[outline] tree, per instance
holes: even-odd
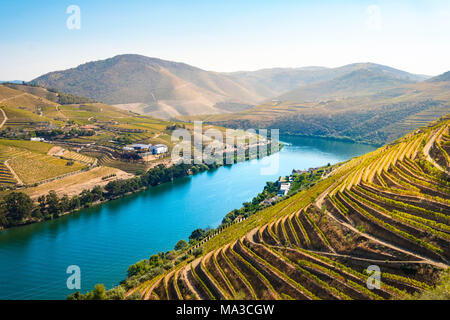
[[[106,289],[104,285],[102,284],[97,284],[94,286],[94,290],[92,292],[92,299],[97,300],[104,300],[106,297]]]
[[[192,252],[192,253],[196,258],[202,254],[203,252],[203,248],[201,247],[199,247],[195,249]]]
[[[98,185],[94,187],[91,192],[93,196],[93,201],[103,200],[103,191],[101,186]]]
[[[91,191],[90,191],[86,189],[80,193],[80,200],[82,205],[89,205],[93,202],[94,198],[94,196]]]
[[[107,292],[107,298],[111,300],[123,300],[125,297],[126,293],[125,289],[121,286],[118,286],[112,289]]]
[[[189,237],[190,241],[191,239],[194,240],[200,240],[205,234],[205,230],[204,230],[200,228],[195,230],[194,230]]]
[[[60,208],[62,212],[65,212],[69,210],[70,208],[70,200],[68,196],[66,195],[64,195],[60,200]]]
[[[51,190],[46,197],[46,201],[47,211],[49,214],[54,215],[54,214],[59,215],[61,211],[61,208],[59,199],[55,191],[53,190]]]
[[[21,221],[23,219],[30,216],[32,212],[34,205],[32,201],[28,195],[22,192],[13,192],[7,195],[6,194],[4,201],[5,201],[6,215],[9,220],[13,220],[15,222]]]
[[[188,245],[188,244],[185,240],[181,240],[177,242],[174,248],[174,249],[178,251],[179,250],[185,249]]]

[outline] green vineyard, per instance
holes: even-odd
[[[57,158],[46,154],[52,145],[47,143],[18,140],[10,140],[2,139],[0,145],[0,185],[7,187],[18,184],[29,185],[37,183],[86,168],[87,159],[90,161],[96,161],[94,159],[80,155],[86,162],[82,162],[81,159],[77,159],[69,166],[68,160]],[[73,151],[74,157],[78,155]]]
[[[259,212],[253,217],[213,237],[203,244],[205,254],[182,262],[167,272],[141,283],[128,291],[127,295],[139,294],[142,299],[297,299],[301,300],[336,299],[400,299],[406,295],[432,288],[437,280],[440,270],[448,268],[450,259],[450,182],[448,178],[450,144],[449,127],[450,119],[447,117],[366,155],[350,160],[336,167],[329,177],[311,189],[321,190],[316,197],[306,191]],[[381,273],[379,286],[370,288],[371,274],[368,266],[377,266]],[[236,232],[239,227],[246,231],[243,235]],[[225,244],[218,238],[231,240]]]

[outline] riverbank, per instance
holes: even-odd
[[[267,181],[273,181],[292,173],[292,169],[307,169],[340,162],[374,150],[364,145],[295,137],[283,137],[284,148],[277,154],[269,156],[265,159],[245,161],[181,178],[125,196],[48,221],[5,230],[0,233],[0,266],[0,299],[64,299],[75,290],[66,289],[66,268],[71,265],[79,265],[82,274],[80,291],[85,293],[99,283],[103,283],[107,289],[115,287],[127,276],[127,267],[160,252],[169,252],[180,239],[188,239],[194,229],[217,229],[226,214],[250,201],[265,187]],[[231,226],[205,243],[205,252],[217,243],[228,242],[231,235],[237,236],[268,215],[276,205]],[[260,174],[277,161],[279,167],[267,175]]]
[[[216,169],[224,165],[227,154],[223,154],[224,159],[223,163],[201,164],[179,164],[167,166],[160,164],[139,176],[135,176],[127,179],[119,179],[111,181],[105,184],[97,185],[92,189],[84,189],[77,195],[73,195],[70,199],[67,192],[60,198],[56,192],[52,190],[46,195],[40,195],[37,201],[37,205],[26,193],[20,192],[12,192],[4,197],[4,203],[0,208],[0,231],[6,229],[17,227],[54,219],[89,207],[102,205],[106,202],[124,197],[170,181],[202,172]],[[248,150],[244,154],[244,158],[239,158],[235,155],[233,164],[224,166],[229,166],[244,161],[251,160],[254,155],[249,155]],[[271,155],[272,149],[268,144],[266,156]],[[277,152],[282,149],[283,145],[280,142]],[[11,215],[14,220],[8,219]]]
[[[332,141],[345,142],[363,144],[377,148],[382,146],[385,144],[381,143],[375,143],[372,141],[356,139],[354,139],[347,137],[336,136],[316,135],[308,135],[293,133],[286,132],[282,134],[281,133],[281,137],[285,136],[296,137],[310,138],[317,139],[330,140]]]
[[[136,288],[141,284],[152,280],[165,272],[190,262],[204,253],[203,246],[208,242],[212,240],[230,227],[245,221],[248,218],[267,208],[292,197],[299,192],[307,189],[313,186],[319,181],[324,179],[324,172],[330,172],[333,166],[327,165],[307,172],[294,173],[286,177],[287,180],[292,182],[292,187],[286,195],[281,197],[276,196],[280,189],[280,183],[285,177],[282,177],[276,181],[268,181],[261,192],[254,196],[251,201],[242,203],[242,207],[233,210],[223,217],[222,222],[218,227],[211,229],[204,229],[198,228],[192,231],[187,243],[183,238],[177,242],[172,250],[152,255],[149,259],[142,260],[128,267],[127,272],[128,277],[117,286],[105,292],[104,298],[113,300],[118,299],[139,299],[142,297],[129,291],[132,288]],[[68,296],[67,299],[72,300],[89,300],[96,296],[98,290],[105,290],[104,284],[97,284],[93,291],[84,294],[78,291]],[[269,201],[275,198],[277,200]]]

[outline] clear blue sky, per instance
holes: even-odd
[[[0,0],[0,80],[30,80],[46,72],[74,67],[85,62],[106,58],[125,53],[134,53],[187,63],[207,70],[222,71],[253,70],[272,67],[297,67],[314,65],[333,67],[355,62],[372,62],[384,64],[412,72],[434,75],[450,70],[450,0],[402,0],[398,1],[372,0],[313,1],[215,0],[206,1],[104,0],[52,0],[28,1]],[[81,29],[69,30],[65,23],[69,15],[65,11],[69,5],[78,5],[81,11]]]

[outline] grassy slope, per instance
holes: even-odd
[[[229,114],[189,117],[184,119],[195,120],[203,120],[218,125],[245,128],[259,127],[278,128],[283,133],[348,138],[359,141],[380,144],[392,141],[436,118],[443,116],[450,111],[450,82],[423,82],[421,83],[411,84],[369,95],[342,99],[331,99],[327,101],[312,102],[273,101],[242,112]]]
[[[449,233],[448,220],[436,208],[448,206],[448,185],[442,175],[434,176],[428,173],[429,164],[422,165],[427,153],[425,144],[435,136],[438,141],[448,133],[449,116],[447,120],[436,123],[414,134],[410,134],[390,145],[346,162],[329,177],[310,188],[256,214],[244,221],[230,226],[204,244],[203,259],[210,256],[209,252],[218,250],[228,256],[229,262],[234,264],[236,276],[261,293],[260,280],[269,281],[284,298],[291,297],[282,292],[300,293],[279,282],[286,281],[299,288],[303,285],[314,291],[309,293],[312,297],[316,294],[321,298],[348,298],[347,294],[356,295],[334,282],[337,277],[349,277],[345,281],[363,296],[374,299],[394,297],[403,298],[405,292],[414,292],[430,289],[438,274],[435,270],[447,265]],[[197,267],[191,270],[190,259],[176,266],[176,270],[183,270],[188,274],[178,285],[185,283],[198,290],[200,297],[207,297],[205,290],[217,298],[222,294],[214,289],[222,277],[216,275],[215,285],[210,283],[212,266],[207,274]],[[411,200],[402,200],[398,205],[401,211],[392,210],[389,198],[384,198],[384,204],[378,203],[374,195],[368,197],[359,191],[365,189],[367,185],[374,186],[380,190],[389,190],[400,196],[416,194]],[[367,276],[363,274],[364,266],[373,263],[382,265],[384,287],[380,290],[371,291],[364,288]],[[170,290],[166,284],[172,274],[166,273],[137,287],[148,298],[154,298],[151,293]],[[292,225],[297,219],[303,223],[311,243],[305,247],[303,243],[295,245],[291,241],[296,241],[291,232]],[[280,243],[275,246],[265,235],[254,243],[247,238],[250,231],[255,229],[263,230],[264,225],[269,226],[273,235]],[[306,254],[307,260],[297,261],[304,266],[295,272],[279,261],[274,260],[274,255],[292,264],[292,257]],[[405,189],[399,189],[391,184],[384,186],[388,175]],[[330,282],[320,280],[317,275],[323,278],[323,271],[335,279]],[[299,270],[309,279],[298,283]],[[420,210],[415,203],[418,197],[424,199]],[[243,257],[250,263],[247,267],[238,260]],[[368,224],[357,215],[371,217]],[[283,221],[287,219],[291,220],[289,228]],[[344,223],[347,219],[353,220],[350,226]],[[253,251],[249,257],[245,250]],[[171,298],[171,294],[159,298]],[[361,265],[360,261],[371,259]],[[436,225],[433,219],[442,223]],[[317,282],[315,286],[307,281]],[[262,252],[261,244],[266,247]],[[309,208],[299,213],[302,208]],[[269,256],[267,250],[273,252]],[[307,288],[302,288],[304,294]]]

